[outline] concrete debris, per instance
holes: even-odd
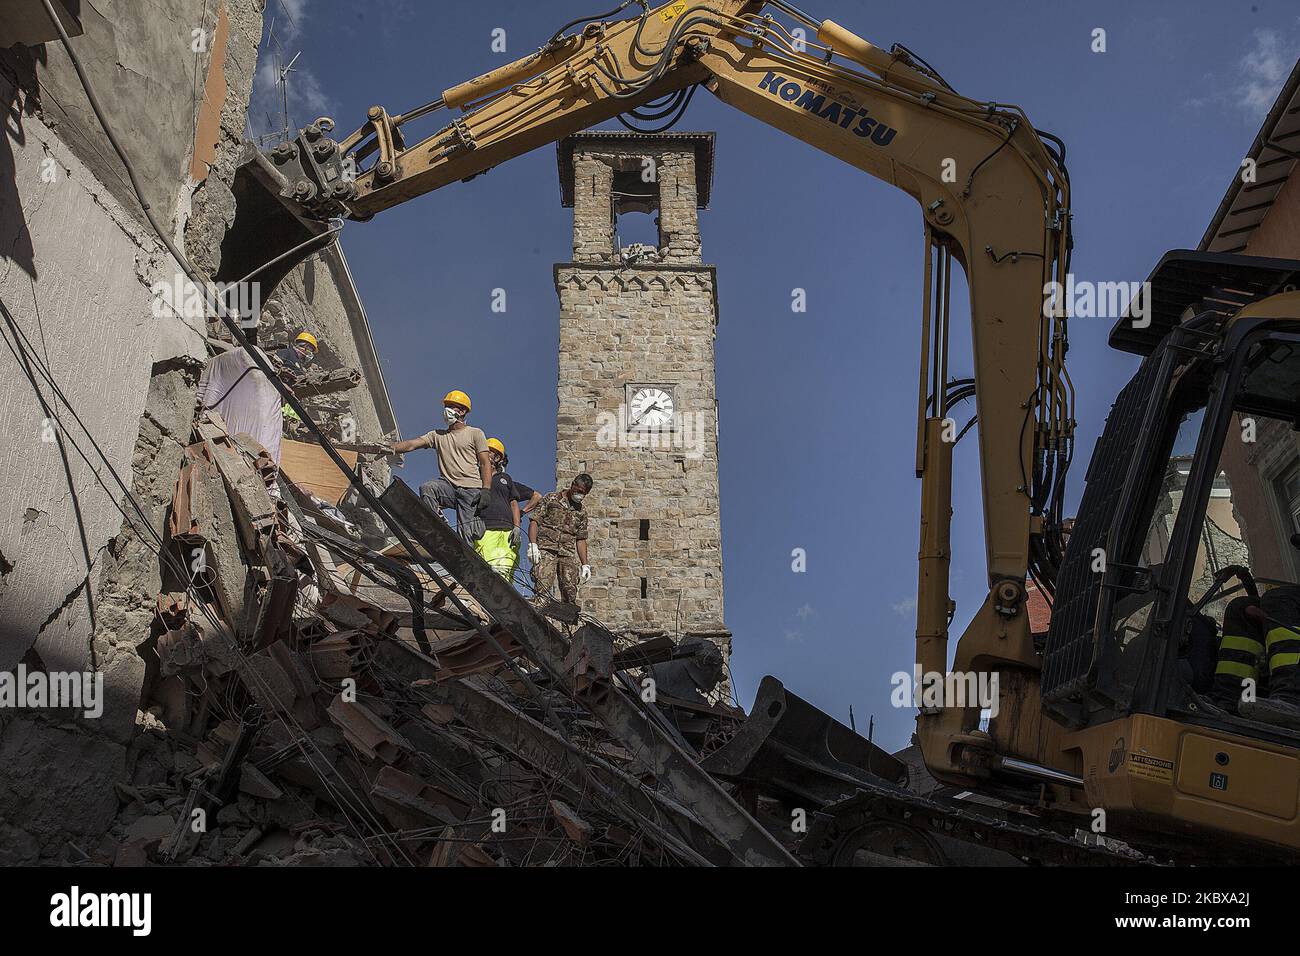
[[[353,368],[341,368],[328,372],[314,369],[310,370],[306,377],[293,385],[294,394],[299,398],[316,397],[346,391],[356,387],[361,383],[361,372]]]
[[[167,531],[155,573],[156,593],[144,599],[150,623],[138,641],[144,669],[135,721],[117,753],[127,776],[102,779],[103,806],[85,806],[86,831],[67,843],[69,858],[85,865],[439,865],[794,865],[781,811],[760,805],[790,795],[779,788],[792,772],[764,749],[784,744],[766,716],[748,730],[744,713],[715,697],[723,674],[712,642],[619,637],[587,615],[569,621],[529,604],[400,481],[391,482],[381,501],[409,531],[415,554],[383,537],[379,551],[341,529],[312,494],[301,492],[248,435],[229,436],[220,417],[208,411],[175,436],[180,460],[165,513]],[[70,758],[93,743],[52,725],[32,723],[0,737],[0,755],[22,757],[23,731],[55,736]],[[822,775],[793,759],[824,804],[838,795],[837,782],[851,779],[829,754],[819,754],[829,769]],[[14,860],[32,856],[19,831],[7,845]],[[36,773],[30,782],[33,796],[50,784]]]
[[[479,866],[794,862],[699,764],[710,746],[733,733],[742,713],[702,703],[712,686],[690,688],[699,704],[684,735],[673,723],[685,712],[646,703],[626,689],[675,654],[671,640],[617,647],[609,632],[592,621],[557,628],[518,596],[506,602],[475,573],[450,573],[468,558],[483,563],[458,540],[417,535],[419,555],[388,545],[381,554],[340,531],[308,496],[294,491],[247,435],[230,437],[211,411],[196,420],[174,486],[143,694],[128,757],[131,777],[107,788],[118,809],[99,844],[77,849],[97,865],[406,865]]]
[[[619,638],[587,615],[570,622],[533,606],[492,570],[400,481],[391,482],[381,500],[410,533],[416,553],[382,538],[379,551],[342,529],[316,495],[297,488],[248,435],[229,436],[219,416],[207,411],[195,421],[174,482],[149,636],[140,647],[147,666],[123,780],[108,781],[101,833],[74,847],[78,861],[96,865],[432,865],[437,866],[794,864],[779,812],[759,812],[762,799],[781,799],[774,780],[755,779],[769,763],[786,780],[786,768],[761,748],[780,745],[769,715],[747,729],[744,713],[715,697],[724,675],[712,642]],[[825,803],[837,795],[836,780],[851,779],[839,763],[820,775],[795,761]],[[855,756],[854,774],[880,775],[869,750]],[[818,714],[799,717],[816,731]]]
[[[580,818],[567,804],[557,799],[552,799],[549,803],[550,811],[564,830],[566,836],[579,846],[585,846],[593,834],[593,827]]]

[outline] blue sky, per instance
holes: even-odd
[[[733,675],[744,705],[765,673],[845,722],[851,704],[861,731],[874,713],[876,740],[892,749],[908,743],[914,713],[889,706],[890,675],[912,663],[919,487],[912,474],[921,285],[920,212],[910,197],[714,101],[702,90],[677,129],[717,131],[717,162],[711,208],[700,214],[704,260],[717,265],[721,317],[717,345],[726,620],[734,634]],[[1165,250],[1196,245],[1300,48],[1300,21],[1293,0],[1061,3],[934,0],[925,5],[802,0],[810,14],[836,20],[883,47],[898,41],[920,54],[965,96],[1020,104],[1036,125],[1066,140],[1074,195],[1075,276],[1094,281],[1141,281]],[[551,264],[570,258],[571,214],[560,206],[554,148],[549,147],[348,228],[341,239],[367,309],[404,436],[428,430],[449,387],[467,390],[475,403],[472,421],[507,441],[516,478],[546,488],[554,478],[557,311]],[[396,113],[434,98],[441,90],[532,51],[565,21],[612,6],[607,0],[334,3],[323,0],[269,0],[267,21],[286,60],[301,51],[289,84],[293,124],[327,113],[345,136],[376,102]],[[1113,397],[1135,367],[1134,358],[1107,349],[1108,319],[1073,322],[1070,371],[1078,389],[1079,451],[1071,478],[1071,507],[1078,502],[1086,461]],[[986,592],[974,434],[957,446],[952,597],[958,602],[953,644]],[[265,40],[252,122],[260,133],[280,100],[272,87],[274,55]],[[954,309],[953,375],[970,374],[968,322]],[[414,486],[434,473],[432,457],[410,455],[402,477]],[[789,309],[794,287],[807,289],[807,313]],[[791,572],[793,548],[807,550],[807,573]],[[1106,53],[1091,52],[1092,31],[1106,29]],[[490,310],[495,288],[507,290],[507,312]],[[506,30],[507,53],[490,49],[495,28]]]

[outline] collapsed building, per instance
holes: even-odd
[[[319,368],[295,389],[326,440],[410,533],[407,549],[371,519],[305,423],[286,417],[279,470],[263,447],[195,406],[200,373],[210,357],[234,347],[147,224],[142,204],[105,148],[96,117],[39,4],[25,2],[8,20],[0,75],[11,121],[0,161],[0,237],[11,254],[0,287],[11,368],[1,380],[0,462],[10,494],[0,514],[0,672],[91,673],[104,682],[100,712],[46,706],[0,710],[0,863],[145,864],[791,864],[803,829],[791,826],[789,805],[815,813],[854,781],[907,781],[909,768],[767,680],[757,722],[725,701],[718,516],[700,499],[655,513],[683,480],[695,498],[716,497],[716,434],[708,435],[706,458],[653,479],[661,499],[625,501],[629,533],[653,517],[658,570],[681,579],[662,527],[699,527],[695,559],[713,567],[687,605],[686,630],[665,627],[666,599],[644,605],[625,581],[614,632],[567,604],[536,608],[486,565],[367,450],[397,429],[364,311],[339,246],[321,248],[279,282],[260,343],[272,349],[308,329],[322,342]],[[258,0],[177,0],[162,19],[155,10],[125,10],[110,23],[93,9],[60,10],[129,156],[139,157],[149,207],[163,211],[186,256],[207,276],[220,274],[224,261],[262,19]],[[689,317],[702,359],[679,394],[712,413],[713,274],[698,262],[693,157],[712,154],[710,136],[636,145],[662,153],[667,179],[680,172],[665,249],[673,261],[619,286],[661,308],[703,289]],[[562,307],[579,316],[569,290],[620,280],[627,264],[576,254],[575,278],[560,285]]]
[[[183,447],[189,443],[198,379],[209,354],[223,346],[187,288],[182,271],[147,227],[141,204],[109,149],[75,72],[39,3],[8,4],[0,30],[0,77],[8,121],[0,152],[0,233],[6,253],[0,288],[5,337],[4,413],[0,414],[0,466],[8,493],[0,514],[0,668],[102,674],[105,712],[95,721],[11,710],[0,712],[0,855],[6,863],[59,858],[73,845],[101,837],[118,809],[113,785],[129,782],[148,663],[142,650],[156,622],[161,570],[149,529],[163,529]],[[181,1],[162,8],[126,6],[107,19],[90,5],[56,4],[124,146],[138,164],[146,203],[170,225],[191,260],[215,275],[235,201],[230,186],[245,140],[245,122],[263,23],[260,0],[233,0],[215,5]],[[308,327],[322,340],[321,392],[309,399],[327,422],[347,418],[359,441],[375,441],[395,426],[365,317],[340,249],[333,247],[296,268],[278,290],[284,324],[263,331],[263,342],[272,347]]]

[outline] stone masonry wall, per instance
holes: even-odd
[[[583,594],[583,606],[616,630],[636,633],[705,634],[730,647],[724,623],[717,448],[717,406],[714,381],[714,342],[717,317],[714,269],[700,263],[694,148],[677,143],[652,144],[640,139],[634,143],[581,142],[574,150],[574,262],[556,265],[555,279],[560,301],[557,485],[566,485],[577,472],[589,471],[596,483],[585,504],[591,514],[589,552],[593,578]],[[615,172],[641,171],[643,157],[654,160],[658,177],[661,244],[657,258],[628,265],[613,244],[616,198],[611,195]],[[638,434],[627,430],[627,386],[639,383],[673,386],[679,430],[659,437],[658,447],[637,446]]]
[[[614,249],[614,208],[616,201],[612,194],[615,171],[634,173],[639,180],[646,158],[653,162],[655,181],[643,184],[648,190],[657,186],[661,261],[680,263],[701,263],[701,253],[698,219],[695,156],[693,150],[670,146],[654,146],[638,140],[634,146],[603,147],[597,144],[585,145],[574,152],[574,232],[573,255],[575,262],[614,262],[620,250]]]
[[[679,633],[722,631],[723,612],[713,339],[713,270],[658,267],[623,269],[573,265],[557,268],[556,279],[561,300],[557,485],[565,485],[580,471],[592,473],[596,484],[586,506],[591,511],[589,553],[593,574],[583,602],[608,625],[634,631]],[[678,411],[693,416],[686,438],[698,439],[699,458],[694,447],[636,448],[621,440],[626,384],[673,383]],[[649,519],[649,540],[641,540],[641,519]],[[641,598],[642,577],[647,579],[647,597]]]

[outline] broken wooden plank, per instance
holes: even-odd
[[[303,488],[334,506],[350,486],[347,476],[342,473],[320,445],[284,439],[281,445],[280,468],[288,481]],[[349,466],[355,469],[358,457],[355,451],[339,451],[341,456]]]

